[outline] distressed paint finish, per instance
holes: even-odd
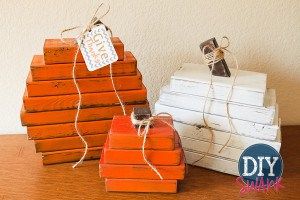
[[[68,123],[74,122],[74,117],[78,109],[65,110],[55,111],[50,111],[30,113],[26,112],[24,108],[22,108],[21,113],[21,121],[24,126],[47,125],[53,124]],[[119,106],[101,107],[89,108],[81,109],[79,115],[78,122],[101,120],[112,119],[114,115],[123,115],[122,108],[118,105]],[[125,105],[126,111],[127,113],[131,113],[133,107],[139,106],[144,107],[149,107],[148,103],[143,103],[145,104]]]
[[[281,147],[281,131],[279,131],[276,137],[275,141],[263,140],[236,134],[231,134],[231,137],[229,132],[220,131],[216,130],[212,130],[213,132],[213,137],[214,135],[212,142],[216,144],[223,145],[227,142],[227,141],[230,136],[230,141],[229,141],[227,146],[236,148],[241,149],[245,149],[250,146],[254,144],[261,143],[267,144],[271,146],[277,150],[279,153],[279,151]],[[209,142],[211,141],[211,134],[209,130],[205,128],[198,128],[198,127],[174,121],[174,126],[178,132],[181,137],[183,137],[198,140]]]
[[[158,98],[160,88],[168,82],[171,75],[184,62],[201,63],[201,54],[198,44],[214,35],[218,41],[224,35],[229,36],[231,44],[228,49],[235,53],[242,69],[266,73],[268,74],[268,86],[276,89],[283,125],[300,125],[300,102],[300,92],[299,88],[300,82],[300,56],[299,33],[300,5],[298,0],[280,1],[263,1],[235,0],[219,1],[215,0],[207,1],[192,0],[188,1],[176,1],[172,0],[156,1],[126,0],[113,0],[109,2],[111,9],[108,15],[103,19],[112,29],[115,35],[119,35],[127,48],[133,51],[139,63],[139,68],[144,76],[144,80],[149,92],[149,101],[152,107]],[[25,128],[21,126],[18,114],[22,103],[21,99],[24,91],[24,84],[33,53],[42,52],[43,40],[47,37],[59,37],[59,32],[64,28],[79,25],[85,25],[90,18],[94,8],[98,6],[99,1],[93,1],[79,0],[75,1],[65,0],[59,0],[59,7],[56,1],[41,1],[23,0],[21,5],[17,0],[0,1],[5,11],[1,12],[1,38],[11,38],[5,40],[0,51],[0,64],[2,72],[0,80],[0,90],[2,94],[0,108],[2,114],[0,118],[0,132],[5,134],[10,133],[25,133]],[[233,62],[229,57],[226,61],[229,67],[233,66]],[[76,31],[67,35],[76,36]],[[20,38],[20,29],[23,33]],[[199,8],[204,11],[200,13]],[[37,20],[43,23],[37,23]]]
[[[223,145],[212,143],[211,146],[209,141],[205,141],[189,138],[182,136],[181,135],[182,147],[186,150],[188,150],[203,154],[206,152],[210,155],[233,160],[237,162],[239,158],[243,151],[243,149],[240,149],[228,146],[224,147],[222,151],[220,153],[219,151],[223,146]]]
[[[77,108],[78,94],[64,95],[55,96],[33,97],[28,97],[26,91],[23,98],[24,107],[27,112],[31,112],[50,111],[57,110],[72,109]],[[103,92],[101,93],[86,93],[82,94],[81,108],[99,107],[106,106],[112,106],[119,105],[119,101],[115,93],[116,92]],[[147,91],[144,85],[143,88],[139,90],[118,91],[118,94],[122,100],[126,104],[136,104],[147,101]]]
[[[79,160],[82,156],[84,152],[84,149],[70,149],[72,150],[67,150],[48,152],[42,153],[42,161],[44,165],[57,164],[61,163],[74,162]],[[84,160],[89,160],[98,159],[100,156],[100,152],[101,154],[102,147],[90,147],[92,148],[88,148],[88,150]]]
[[[106,143],[103,150],[103,158],[107,164],[124,164],[141,165],[145,164],[144,157],[143,159],[142,151],[139,149],[134,150],[122,149],[115,149],[109,148],[107,141]],[[181,146],[177,143],[174,150],[145,150],[145,154],[148,161],[154,165],[179,165],[181,161],[182,155],[182,151]]]
[[[133,125],[129,116],[114,116],[109,134],[108,147],[116,149],[141,149],[143,142],[143,137],[137,136],[137,130],[134,125]],[[149,129],[149,134],[148,132],[147,140],[145,145],[145,149],[173,150],[175,146],[175,139],[174,130],[169,126],[160,120],[156,119],[153,123],[153,127]],[[168,123],[172,124],[172,120],[168,117],[162,117],[162,119]]]
[[[62,95],[69,94],[77,94],[77,90],[74,84],[73,80],[63,80],[41,81],[33,81],[30,72],[26,82],[27,89],[27,93],[29,97],[40,96]],[[76,80],[80,89],[82,93],[87,93],[104,92],[113,91],[112,83],[110,77],[103,77],[101,78],[94,78],[78,79]],[[139,71],[138,74],[134,76],[123,76],[114,78],[114,82],[117,90],[129,90],[140,89],[143,87],[141,75]]]
[[[188,164],[193,164],[196,166],[197,166],[225,173],[237,176],[239,175],[238,170],[238,163],[234,161],[229,159],[221,158],[209,155],[205,156],[206,157],[202,158],[203,156],[205,154],[195,152],[193,151],[185,150],[185,156]],[[203,159],[199,160],[201,158]]]
[[[74,122],[70,122],[72,123],[67,123],[48,125],[27,126],[27,131],[28,139],[34,140],[38,140],[56,138],[62,138],[72,136],[76,136],[77,134],[75,129]],[[78,130],[79,128],[81,134],[84,135],[92,135],[102,133],[106,133],[109,131],[111,124],[111,120],[102,120],[98,121],[78,122]]]
[[[34,55],[30,67],[33,81],[53,80],[68,79],[72,79],[72,73],[73,63],[50,64],[45,64],[43,55]],[[126,51],[124,56],[124,60],[112,63],[112,71],[113,76],[117,76],[136,75],[137,73],[137,61],[132,52]],[[100,69],[93,71],[88,71],[85,63],[76,63],[76,70],[75,74],[77,79],[82,78],[97,78],[110,76],[110,67],[106,66]]]
[[[151,179],[158,180],[160,179],[158,175],[147,165],[125,165],[109,164],[105,163],[105,161],[102,155],[100,161],[99,165],[99,169],[100,177],[105,178],[131,179]],[[185,171],[185,164],[183,159],[182,158],[180,165],[174,166],[156,166],[157,169],[160,173],[164,179],[169,180],[167,179],[176,180],[180,180],[184,179]]]
[[[108,193],[105,190],[105,181],[98,178],[99,174],[98,166],[99,160],[87,161],[77,169],[72,170],[71,163],[46,167],[41,164],[42,161],[40,155],[34,153],[34,147],[30,141],[27,141],[27,136],[23,134],[17,135],[6,135],[0,136],[0,140],[2,152],[0,155],[1,164],[0,171],[0,182],[1,194],[4,199],[34,199],[43,200],[56,199],[63,200],[78,199],[93,200],[97,199],[144,200],[152,199],[167,200],[222,199],[236,199],[241,198],[239,194],[240,187],[235,184],[236,177],[200,167],[189,166],[188,174],[184,180],[179,182],[180,187],[177,194],[168,195],[164,194],[134,193],[118,193],[114,192]],[[285,164],[284,169],[283,182],[284,188],[278,192],[260,193],[252,193],[241,197],[245,200],[262,199],[270,199],[275,200],[292,199],[300,194],[296,187],[300,184],[300,179],[299,175],[300,171],[299,167],[300,163],[299,155],[300,149],[299,143],[300,139],[300,126],[286,126],[282,128],[283,143],[281,153]],[[237,164],[228,166],[224,160],[219,166],[227,166],[228,170],[237,168]],[[193,159],[199,159],[199,155]],[[214,162],[216,166],[219,163]],[[203,159],[203,162],[207,160]]]
[[[79,136],[74,136],[72,137],[58,138],[39,140],[34,140],[35,145],[36,149],[36,152],[48,152],[64,150],[75,149],[84,148],[84,145]],[[83,137],[86,141],[88,145],[88,147],[99,147],[103,146],[106,140],[107,136],[107,134],[98,134],[94,135],[88,135]]]
[[[206,96],[209,88],[210,82],[210,75],[209,68],[204,65],[188,63],[184,63],[179,70],[177,70],[171,78],[170,86],[170,90],[174,92],[184,93],[189,94],[200,96]],[[263,106],[264,102],[264,96],[266,91],[266,87],[267,75],[262,73],[247,71],[243,70],[239,70],[232,92],[231,96],[230,101],[239,103],[259,106]],[[228,77],[221,77],[213,76],[212,87],[208,96],[215,99],[226,100],[232,84],[233,82],[234,76]]]
[[[265,99],[264,107],[247,105],[248,104],[242,104],[231,102],[228,105],[229,116],[233,118],[254,122],[269,125],[273,124],[275,116],[276,100],[275,89],[268,89],[266,94]],[[203,97],[181,93],[173,92],[170,91],[169,86],[166,86],[161,89],[159,100],[158,103],[165,105],[194,111],[198,112],[202,112],[205,100],[205,97]],[[227,117],[226,106],[226,101],[219,100],[215,99],[209,99],[206,101],[205,112],[206,113],[215,115],[219,115]]]
[[[74,38],[66,38],[65,37],[64,42],[59,39],[46,39],[45,41],[43,51],[44,49],[44,55],[45,63],[48,64],[67,63],[71,63],[74,61],[74,57],[78,46]],[[111,38],[111,39],[118,56],[118,60],[123,60],[124,58],[124,46],[120,39],[116,37]],[[77,62],[85,62],[80,51],[77,58]]]
[[[237,134],[261,139],[271,140],[275,140],[280,129],[280,124],[278,116],[278,111],[275,116],[273,125],[266,125],[247,121],[236,119],[231,119],[232,122]],[[174,107],[162,105],[158,101],[155,105],[156,113],[163,112],[168,112],[173,116],[174,120],[180,122],[192,125],[200,125],[204,126],[205,125],[203,121],[202,113],[188,110],[181,109]],[[205,114],[206,121],[211,128],[228,132],[230,131],[230,128],[227,117],[219,116],[217,115]]]
[[[105,179],[105,188],[107,192],[146,192],[167,193],[176,193],[177,191],[177,180],[151,180],[131,179]]]
[[[185,175],[185,161],[181,144],[178,135],[171,126],[173,119],[168,116],[157,116],[153,119],[151,127],[147,133],[147,140],[143,143],[144,135],[138,135],[138,129],[132,122],[130,116],[114,116],[110,131],[106,142],[104,146],[99,164],[99,174],[101,178],[105,178],[106,191],[139,192],[154,192],[177,193],[177,180],[183,180]],[[146,110],[141,110],[137,108],[132,114],[138,115],[142,120],[144,116],[150,113]],[[151,163],[156,169],[155,171],[149,163]],[[145,149],[142,149],[144,144]],[[141,131],[145,129],[143,127]]]

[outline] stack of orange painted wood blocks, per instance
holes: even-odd
[[[74,39],[67,39],[63,42],[59,39],[46,39],[44,45],[44,55],[35,55],[30,66],[30,70],[26,84],[26,88],[23,100],[23,106],[21,110],[21,119],[23,126],[27,126],[28,139],[34,140],[36,152],[42,152],[43,164],[51,164],[76,161],[81,157],[84,151],[82,142],[76,132],[74,125],[75,115],[77,110],[78,98],[78,94],[72,77],[73,61],[77,46]],[[87,142],[89,147],[86,159],[99,158],[101,149],[106,140],[108,130],[109,130],[113,116],[122,114],[122,110],[112,86],[110,75],[110,68],[107,66],[92,72],[88,71],[80,52],[77,61],[75,74],[82,96],[82,102],[78,120],[78,126],[79,130]],[[126,108],[127,113],[131,112],[133,107],[148,107],[147,96],[147,92],[142,82],[142,77],[140,73],[137,69],[137,62],[132,53],[124,50],[124,46],[118,37],[113,37],[112,41],[118,55],[118,61],[112,64],[112,69],[116,88]]]
[[[143,142],[143,137],[137,135],[137,127],[133,125],[129,116],[115,116],[113,119],[110,132],[109,131],[108,137],[103,149],[99,165],[100,177],[105,178],[106,191],[129,192],[152,192],[175,193],[177,192],[177,182],[185,177],[185,166],[182,148],[177,133],[168,125],[165,123],[173,124],[171,117],[162,117],[155,120],[147,135],[147,139],[145,145],[145,150],[146,160],[155,167],[162,177],[162,180],[156,172],[148,165],[143,156],[142,148]]]

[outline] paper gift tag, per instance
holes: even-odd
[[[89,71],[93,71],[103,67],[112,63],[118,60],[118,57],[110,38],[110,37],[104,25],[102,23],[101,25],[93,27],[90,32],[85,33],[84,37],[82,38],[78,38],[76,43],[80,44],[80,49],[86,64]]]

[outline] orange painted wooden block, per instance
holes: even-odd
[[[133,150],[117,149],[113,149],[109,148],[108,143],[109,142],[106,142],[103,149],[103,158],[107,164],[127,164],[144,165],[146,164],[143,157],[142,152],[141,150]],[[147,158],[150,162],[151,163],[155,165],[179,165],[181,161],[182,155],[182,148],[178,146],[180,145],[177,143],[174,150],[145,150],[145,153]]]
[[[61,41],[61,39],[46,39],[44,45],[44,56],[45,62],[46,64],[67,63],[72,63],[74,59],[75,53],[78,47],[74,38],[64,38],[65,42]],[[123,60],[124,58],[124,46],[120,39],[117,37],[112,37],[111,39],[114,47],[118,56],[118,60]],[[77,62],[84,62],[84,60],[81,53],[78,54]]]
[[[27,126],[45,125],[56,124],[67,123],[74,122],[75,115],[77,111],[76,109],[66,110],[41,112],[29,113],[25,111],[24,107],[22,107],[21,112],[21,119],[22,125]],[[88,108],[81,109],[79,115],[78,122],[89,121],[112,119],[114,115],[123,115],[122,109],[118,104],[117,106]],[[125,105],[126,113],[130,114],[134,106],[135,107],[149,107],[148,102],[143,104]]]
[[[57,164],[61,163],[74,162],[78,161],[82,156],[84,152],[84,149],[72,149],[70,150],[66,150],[50,152],[42,153],[42,160],[44,165]],[[102,148],[103,147],[91,147],[90,149],[89,147],[86,155],[85,160],[88,160],[99,159]]]
[[[148,192],[167,193],[176,193],[177,191],[177,180],[151,180],[131,179],[105,179],[105,183],[106,191],[109,192]]]
[[[31,73],[29,73],[26,83],[27,87],[27,92],[29,97],[40,96],[62,95],[67,94],[76,94],[78,93],[72,79],[66,80],[39,81],[32,81]],[[104,92],[113,91],[112,83],[110,77],[104,77],[100,78],[96,78],[78,79],[77,80],[78,85],[82,93],[89,93]],[[140,72],[138,72],[137,75],[131,76],[124,76],[114,77],[114,81],[117,91],[125,90],[129,90],[142,89],[143,85],[142,84],[142,77]]]
[[[47,152],[64,150],[75,149],[84,148],[84,146],[79,136],[74,136],[72,137],[58,138],[39,140],[34,140],[35,144],[36,152]],[[88,144],[89,147],[99,147],[103,146],[106,140],[107,136],[107,134],[97,134],[95,135],[90,135],[84,136],[85,139]]]
[[[37,97],[28,97],[26,90],[23,99],[24,107],[27,112],[35,112],[56,110],[73,109],[77,107],[78,98],[78,94],[66,95],[53,96]],[[102,92],[100,93],[88,93],[82,94],[82,101],[81,106],[82,108],[97,107],[106,106],[119,105],[119,102],[115,92]],[[119,91],[118,93],[120,97],[124,103],[132,104],[136,104],[141,102],[145,102],[147,99],[147,90],[143,85],[143,89],[137,90]]]
[[[143,141],[143,137],[139,137],[137,134],[137,128],[133,125],[129,116],[115,116],[113,119],[110,132],[109,133],[109,137],[108,144],[110,148],[117,149],[141,149]],[[168,117],[161,117],[162,120],[156,119],[154,122],[153,126],[149,131],[147,138],[147,143],[146,141],[145,149],[173,150],[175,145],[175,141],[174,132],[172,128],[165,123],[173,124],[172,119]]]
[[[72,79],[72,75],[73,63],[54,64],[48,65],[50,64],[45,64],[44,57],[43,55],[35,55],[32,60],[31,67],[32,80],[34,81],[51,80]],[[112,64],[112,68],[113,76],[120,76],[137,75],[137,61],[131,52],[125,52],[124,59],[123,61],[117,61]],[[108,65],[100,69],[93,71],[88,71],[85,63],[76,63],[76,78],[94,78],[105,77],[110,76],[110,69]]]
[[[104,178],[131,179],[160,179],[158,175],[147,165],[129,165],[111,164],[107,164],[104,158],[103,157],[103,151],[101,157],[99,164],[99,171],[100,177]],[[185,164],[182,158],[181,161],[180,165],[174,166],[168,165],[170,166],[165,166],[157,165],[156,168],[165,180],[180,180],[184,179],[185,173]],[[128,157],[130,156],[129,154]]]
[[[42,139],[59,138],[63,137],[76,136],[77,134],[74,125],[74,123],[64,123],[62,124],[45,125],[37,126],[31,126],[27,127],[27,131],[28,139],[40,140]],[[78,127],[82,135],[91,135],[103,133],[107,133],[109,131],[111,124],[111,120],[102,120],[100,121],[78,122]]]

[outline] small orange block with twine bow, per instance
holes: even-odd
[[[100,177],[105,178],[106,188],[107,191],[139,192],[152,192],[177,193],[177,180],[184,180],[185,172],[185,168],[184,156],[179,137],[176,131],[173,127],[173,121],[170,115],[160,114],[153,116],[143,116],[142,119],[137,117],[134,112],[129,116],[115,116],[112,122],[109,135],[103,149],[99,166]],[[133,109],[137,112],[142,109],[145,110],[145,108]],[[137,183],[140,187],[135,187]],[[158,184],[162,187],[157,187]]]

